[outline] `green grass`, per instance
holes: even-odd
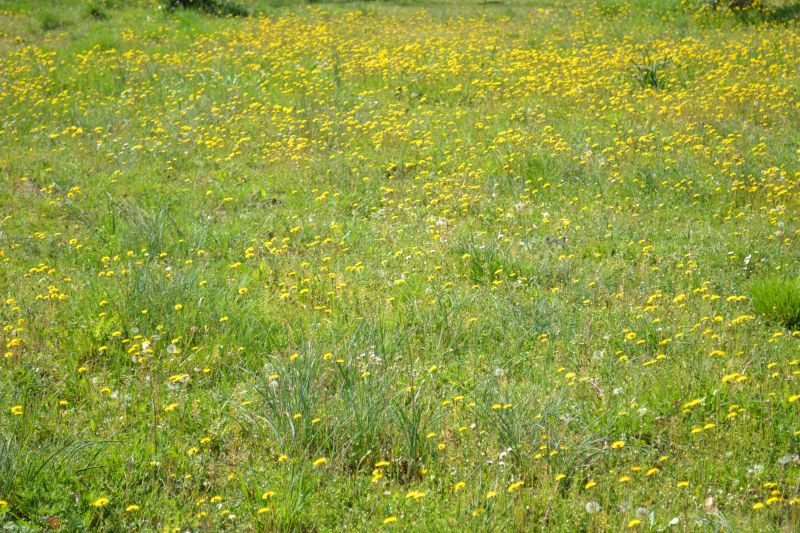
[[[799,328],[797,286],[800,227],[800,38],[794,2],[775,2],[744,12],[703,8],[690,1],[337,2],[243,1],[249,17],[219,17],[191,9],[165,9],[160,1],[0,2],[0,525],[17,530],[111,531],[574,530],[795,531],[800,521]]]
[[[788,328],[795,328],[800,327],[800,282],[796,279],[785,279],[772,277],[756,281],[751,289],[754,308],[760,314]]]

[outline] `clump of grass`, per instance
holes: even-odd
[[[755,6],[758,3],[754,0],[701,0],[701,4],[714,8],[725,7],[732,9],[744,9]]]
[[[769,319],[780,323],[789,328],[795,328],[800,326],[800,279],[791,279],[779,277],[768,277],[754,283],[751,292],[754,307],[757,312]]]
[[[640,63],[633,63],[631,68],[634,81],[643,89],[650,88],[660,90],[666,89],[667,84],[667,74],[666,70],[670,63],[669,58],[665,57],[661,59],[652,59],[649,54],[646,54]]]
[[[59,28],[65,25],[64,21],[52,12],[47,11],[40,14],[38,18],[39,26],[41,30],[45,32],[54,30]]]
[[[166,9],[171,10],[181,8],[198,10],[210,14],[218,16],[223,16],[244,17],[249,15],[248,10],[243,6],[230,0],[161,0]]]
[[[108,14],[104,8],[104,4],[100,2],[93,1],[88,3],[85,9],[85,13],[87,17],[99,21],[103,21],[108,19]]]

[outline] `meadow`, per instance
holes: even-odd
[[[800,8],[793,1],[773,0],[739,11],[697,0],[589,0],[344,2],[240,1],[249,16],[222,16],[152,0],[0,0],[0,530],[5,531],[798,531],[800,520]]]

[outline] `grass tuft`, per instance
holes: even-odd
[[[249,16],[249,10],[244,6],[232,0],[162,0],[164,7],[169,10],[182,9],[188,9],[195,10],[217,16],[244,17]]]
[[[797,328],[800,324],[800,279],[780,277],[769,277],[757,281],[752,285],[751,294],[754,307],[757,312],[768,319],[779,323],[788,328]]]
[[[97,2],[93,1],[93,2],[88,3],[85,9],[85,13],[88,18],[93,19],[99,21],[103,21],[107,20],[109,16],[102,2]]]
[[[671,63],[670,59],[666,57],[659,59],[653,59],[649,54],[645,54],[640,62],[633,63],[631,67],[631,72],[633,79],[640,88],[645,89],[651,89],[662,90],[666,88],[668,79],[667,70]]]
[[[45,11],[39,15],[38,20],[39,28],[44,32],[49,32],[63,27],[67,24],[61,17],[49,11]]]

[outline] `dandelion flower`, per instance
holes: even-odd
[[[513,483],[508,486],[507,491],[510,493],[515,491],[522,487],[524,483],[524,481],[518,481]]]
[[[109,502],[109,498],[105,497],[99,497],[90,504],[94,507],[99,508],[105,507]]]

